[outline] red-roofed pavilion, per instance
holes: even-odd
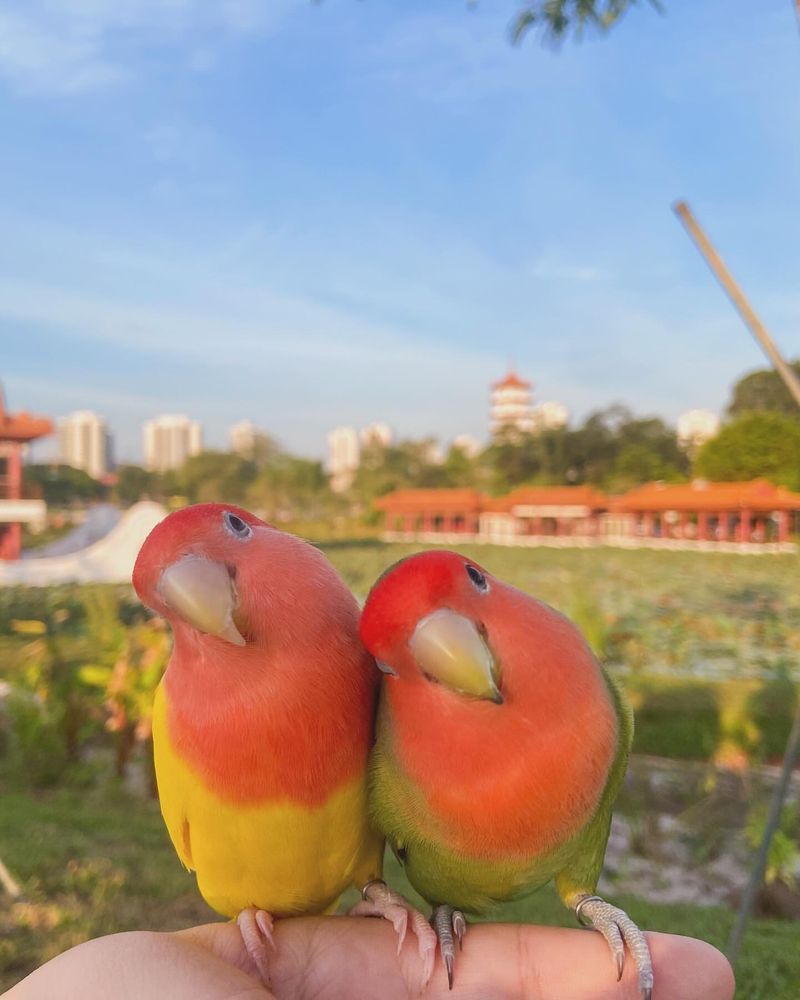
[[[519,487],[504,497],[490,498],[473,489],[405,489],[386,495],[375,503],[384,514],[387,540],[415,539],[428,542],[478,541],[509,545],[617,545],[628,547],[711,549],[746,551],[791,551],[792,522],[800,512],[800,494],[761,479],[750,482],[711,483],[700,480],[681,484],[649,483],[618,497],[608,497],[591,486],[563,486]]]
[[[43,520],[45,509],[42,501],[22,500],[22,460],[24,446],[35,440],[53,433],[53,423],[48,418],[23,412],[13,415],[6,411],[3,391],[0,386],[0,560],[19,559],[21,548],[21,529],[24,522]]]
[[[410,536],[423,533],[474,534],[478,532],[480,514],[486,499],[475,489],[402,489],[386,495],[375,502],[375,508],[384,512],[387,532]]]
[[[628,533],[642,538],[691,539],[699,541],[775,542],[784,543],[789,540],[791,513],[800,510],[800,495],[763,479],[747,482],[711,482],[699,480],[681,484],[648,483],[612,500],[611,513],[626,515],[630,529]]]

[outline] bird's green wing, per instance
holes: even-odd
[[[633,737],[634,723],[631,707],[614,679],[603,668],[603,674],[614,702],[619,724],[619,739],[617,751],[606,785],[596,812],[579,837],[568,863],[555,877],[555,884],[561,900],[572,909],[580,896],[594,893],[601,872],[610,830],[613,806],[624,778]]]

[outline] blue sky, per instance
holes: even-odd
[[[471,10],[462,0],[218,0],[7,0],[0,8],[0,214],[0,373],[12,406],[56,415],[92,407],[111,421],[120,459],[140,458],[140,424],[159,411],[183,412],[204,422],[210,445],[224,445],[229,424],[249,417],[297,452],[321,456],[328,428],[384,420],[402,435],[487,434],[487,385],[510,361],[536,383],[536,397],[564,401],[576,419],[615,400],[672,419],[689,407],[723,408],[733,380],[763,359],[669,209],[676,197],[687,198],[786,354],[800,355],[800,41],[789,0],[665,0],[666,17],[641,7],[608,36],[550,52],[532,38],[516,49],[506,40],[514,0],[487,0]]]

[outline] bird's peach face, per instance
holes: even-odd
[[[134,572],[134,584],[142,600],[174,625],[182,623],[202,633],[214,636],[236,645],[245,645],[246,611],[240,600],[237,584],[239,567],[247,562],[242,558],[257,539],[259,533],[271,530],[263,522],[244,511],[219,505],[202,505],[172,514],[151,533],[140,553]]]
[[[384,575],[368,598],[362,618],[362,638],[384,672],[403,678],[420,674],[430,681],[442,684],[463,695],[502,703],[498,663],[492,651],[483,622],[493,583],[487,573],[472,561],[452,552],[429,552],[408,558]]]

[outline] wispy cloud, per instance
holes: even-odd
[[[554,258],[542,257],[530,264],[529,273],[535,279],[585,283],[606,282],[613,280],[614,275],[607,269],[593,265],[562,262]]]
[[[69,4],[55,0],[13,0],[0,11],[0,75],[21,93],[47,95],[71,95],[115,85],[134,77],[140,68],[136,57],[153,45],[176,44],[186,46],[186,64],[194,70],[207,70],[214,65],[216,48],[226,38],[272,31],[290,8],[289,0],[272,0],[262,3],[251,0],[227,0],[221,3],[209,3],[204,0],[71,0]]]
[[[91,292],[82,293],[52,284],[44,285],[14,283],[0,286],[0,321],[44,326],[62,338],[100,341],[159,358],[183,358],[216,367],[240,368],[245,358],[249,370],[274,371],[275,363],[310,363],[321,373],[327,365],[346,370],[391,366],[441,365],[443,373],[452,362],[451,353],[440,344],[425,344],[404,328],[366,321],[356,313],[329,307],[309,299],[295,298],[240,284],[205,299],[201,293],[196,306],[183,308],[172,303],[141,304],[125,298],[111,298]]]
[[[12,10],[0,11],[0,74],[22,91],[33,92],[70,94],[119,82],[126,74],[123,68],[105,57],[95,36],[76,25],[64,32],[55,24],[30,12]]]
[[[552,81],[554,75],[561,79],[563,86],[574,86],[576,74],[572,64],[568,75],[556,60],[540,61],[537,68],[526,53],[511,50],[508,33],[509,14],[486,5],[453,17],[446,11],[412,12],[392,22],[390,30],[375,40],[364,52],[365,69],[373,79],[401,88],[403,92],[436,104],[458,105],[468,114],[471,101],[502,95],[531,93],[532,75]]]

